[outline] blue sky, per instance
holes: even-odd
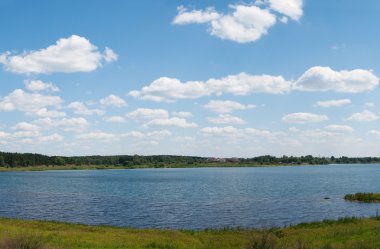
[[[52,155],[167,154],[228,157],[233,156],[249,157],[266,154],[277,155],[378,156],[380,141],[379,80],[380,62],[379,1],[367,0],[360,3],[352,0],[321,1],[301,0],[212,1],[90,1],[31,1],[1,0],[0,26],[2,41],[0,45],[0,151],[34,152]]]

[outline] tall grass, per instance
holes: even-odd
[[[46,246],[42,237],[34,234],[26,233],[18,233],[20,234],[12,235],[5,235],[0,241],[0,249],[51,249]]]
[[[350,201],[366,202],[367,203],[376,202],[380,202],[380,193],[357,193],[353,194],[348,194],[344,196],[344,199]]]

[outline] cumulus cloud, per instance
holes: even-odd
[[[109,116],[111,117],[106,117],[105,116],[104,121],[112,123],[125,123],[126,121],[126,119],[124,117],[120,116]]]
[[[317,66],[309,69],[293,84],[293,88],[297,90],[306,91],[331,91],[349,93],[356,93],[373,90],[377,86],[379,82],[379,78],[370,70],[357,69],[349,71],[348,70],[336,71],[333,70],[329,67],[325,67]]]
[[[214,20],[220,18],[220,14],[216,12],[214,8],[210,7],[204,10],[194,10],[188,11],[184,6],[180,6],[176,9],[178,10],[178,15],[174,18],[173,23],[174,24],[181,24],[202,23],[206,23]]]
[[[127,117],[134,119],[164,119],[169,117],[169,112],[163,109],[157,109],[143,108],[139,108],[127,114]]]
[[[98,131],[94,131],[96,132],[92,132],[76,135],[77,140],[78,139],[89,140],[106,140],[104,141],[116,140],[117,138],[117,136],[115,134]]]
[[[296,80],[285,80],[282,76],[262,75],[251,75],[243,72],[236,75],[231,75],[218,79],[209,79],[205,81],[191,81],[183,82],[174,78],[162,77],[145,86],[140,90],[129,91],[129,95],[136,98],[144,100],[150,100],[160,102],[173,102],[179,99],[193,99],[213,95],[230,94],[238,96],[256,93],[281,94],[289,92],[292,90],[305,91],[330,91],[350,93],[356,93],[373,90],[379,84],[379,78],[370,70],[357,69],[349,71],[345,70],[339,71],[335,71],[328,67],[323,67],[317,66],[309,69],[300,77]]]
[[[47,142],[45,143],[54,142],[59,142],[63,140],[65,138],[59,134],[55,133],[50,135],[40,137],[38,140],[41,142]]]
[[[26,89],[33,92],[46,91],[58,92],[59,90],[59,88],[53,84],[49,82],[44,82],[40,80],[25,80],[24,82]]]
[[[229,124],[234,125],[245,124],[246,122],[242,119],[238,117],[230,115],[231,114],[221,114],[216,117],[209,117],[208,120],[210,123],[221,124]]]
[[[129,95],[139,99],[146,100],[170,102],[180,99],[194,99],[214,94],[219,95],[226,93],[236,95],[248,95],[254,93],[259,93],[280,94],[288,92],[291,88],[291,82],[285,80],[282,76],[260,75],[252,75],[245,73],[241,73],[236,75],[230,75],[226,77],[218,79],[212,78],[206,81],[192,81],[182,82],[179,80],[174,78],[162,77],[145,86],[140,90],[136,90],[129,92]]]
[[[197,124],[192,122],[189,123],[186,119],[182,118],[174,117],[170,118],[168,118],[154,119],[146,123],[147,126],[173,126],[183,128],[192,128],[197,127]]]
[[[183,7],[179,7],[177,16],[173,19],[173,24],[179,25],[195,23],[209,23],[210,27],[209,31],[211,35],[218,37],[218,38],[230,40],[241,43],[253,42],[261,38],[262,36],[267,34],[269,28],[276,24],[276,16],[267,9],[263,9],[254,5],[230,5],[231,12],[227,14],[219,13],[212,8],[208,8],[205,10],[189,10]]]
[[[60,119],[44,118],[38,119],[34,121],[33,120],[33,124],[37,125],[42,129],[46,129],[59,128],[65,131],[72,131],[79,132],[87,129],[90,125],[90,123],[84,118],[80,117],[78,118],[64,118]]]
[[[172,135],[172,133],[170,131],[166,130],[161,130],[157,131],[147,132],[133,131],[120,135],[123,137],[129,137],[142,139],[140,138],[146,138],[158,140],[163,139],[167,137]]]
[[[47,113],[47,109],[43,108],[50,106],[57,107],[64,101],[58,96],[43,95],[36,93],[27,93],[21,89],[17,89],[5,97],[1,98],[0,105],[0,110],[3,111],[15,111],[15,110],[23,112],[30,115],[42,115]],[[60,114],[63,115],[63,113]]]
[[[5,70],[10,72],[24,74],[37,74],[44,73],[44,74],[60,72],[64,73],[83,72],[91,72],[102,66],[103,62],[109,63],[113,61],[117,60],[117,56],[111,49],[107,48],[102,52],[86,38],[77,35],[73,35],[67,38],[62,38],[57,41],[56,44],[49,46],[46,48],[35,51],[27,51],[17,55],[7,52],[1,55],[0,63],[4,64]]]
[[[175,116],[182,118],[186,118],[191,117],[194,115],[190,112],[173,112],[172,115]]]
[[[257,137],[270,137],[274,135],[273,133],[267,130],[261,130],[253,128],[247,128],[244,130],[246,134]]]
[[[378,130],[370,130],[369,132],[368,130],[368,135],[374,136],[380,138],[380,131]],[[1,138],[1,134],[0,136]]]
[[[319,101],[315,104],[318,106],[327,108],[332,107],[338,107],[346,105],[351,103],[351,100],[349,99],[341,99],[339,100],[333,100],[323,101]]]
[[[356,113],[354,113],[347,119],[349,120],[361,122],[366,122],[379,120],[380,116],[368,110],[364,110],[364,111]]]
[[[126,106],[126,104],[125,100],[124,100],[118,96],[111,94],[106,97],[100,100],[100,103],[105,106],[110,106],[121,107]]]
[[[306,113],[301,112],[297,113],[293,113],[289,114],[283,116],[282,121],[286,123],[304,124],[309,123],[315,123],[324,121],[328,120],[328,117],[325,115],[321,115],[310,113]]]
[[[89,109],[83,102],[79,102],[77,101],[75,102],[71,102],[67,107],[71,109],[73,109],[75,114],[86,115],[95,115],[93,114],[100,115],[104,115],[105,112],[103,110],[97,109]]]
[[[341,132],[345,133],[347,132],[349,133],[354,131],[354,130],[351,126],[345,125],[327,125],[329,126],[325,126],[324,128],[329,131],[336,132]]]
[[[238,135],[239,131],[240,130],[232,126],[226,126],[224,127],[205,127],[201,129],[200,130],[201,133],[206,136],[212,136],[216,135],[221,136],[219,135],[226,136],[234,136]]]
[[[14,126],[11,128],[14,130],[31,131],[35,131],[40,129],[40,127],[34,124],[26,122],[20,122],[18,123]]]
[[[232,112],[236,110],[243,110],[255,108],[255,105],[244,105],[240,103],[235,101],[225,100],[212,100],[208,103],[203,107],[211,111],[219,113],[228,113]]]
[[[299,21],[303,14],[303,0],[285,0],[287,1],[281,0],[269,0],[270,6],[270,8],[282,14],[287,16],[296,21]]]
[[[286,81],[282,76],[260,75],[250,75],[246,73],[241,73],[236,75],[232,75],[219,79],[211,79],[206,82],[207,87],[211,93],[215,93],[220,96],[223,93],[229,93],[235,95],[247,95],[253,93],[262,93],[279,94],[284,93],[290,90],[290,82]]]
[[[209,95],[210,93],[206,86],[203,82],[195,81],[190,81],[183,84],[179,79],[164,77],[162,77],[152,82],[149,86],[144,87],[139,91],[132,91],[128,94],[136,98],[139,98],[144,100],[161,101],[171,102],[177,99],[193,99]]]

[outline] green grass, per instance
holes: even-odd
[[[90,226],[57,222],[31,221],[12,219],[0,219],[0,246],[6,242],[9,246],[21,242],[33,245],[37,245],[36,249],[85,249],[105,249],[118,248],[145,249],[149,248],[172,249],[273,249],[360,249],[380,248],[380,221],[378,217],[365,219],[355,218],[346,218],[335,221],[327,221],[301,224],[294,226],[279,229],[261,230],[230,229],[214,230],[192,231],[146,229],[138,229],[98,226]],[[16,249],[17,247],[8,247],[4,249]],[[33,247],[22,247],[28,249]],[[37,243],[36,238],[41,242]]]
[[[344,196],[344,199],[349,201],[353,201],[369,203],[380,203],[380,193],[356,193],[354,194],[348,194]]]

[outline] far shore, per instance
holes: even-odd
[[[177,168],[220,168],[233,167],[237,168],[250,167],[271,167],[304,166],[315,166],[344,165],[346,164],[251,164],[229,163],[205,163],[203,164],[195,164],[189,165],[173,164],[161,165],[157,166],[153,165],[136,165],[132,166],[110,165],[43,165],[39,166],[19,167],[0,167],[0,172],[25,171],[38,171],[61,170],[105,170],[118,169],[122,170],[127,169],[142,169]],[[375,165],[378,163],[374,163],[371,165]]]

